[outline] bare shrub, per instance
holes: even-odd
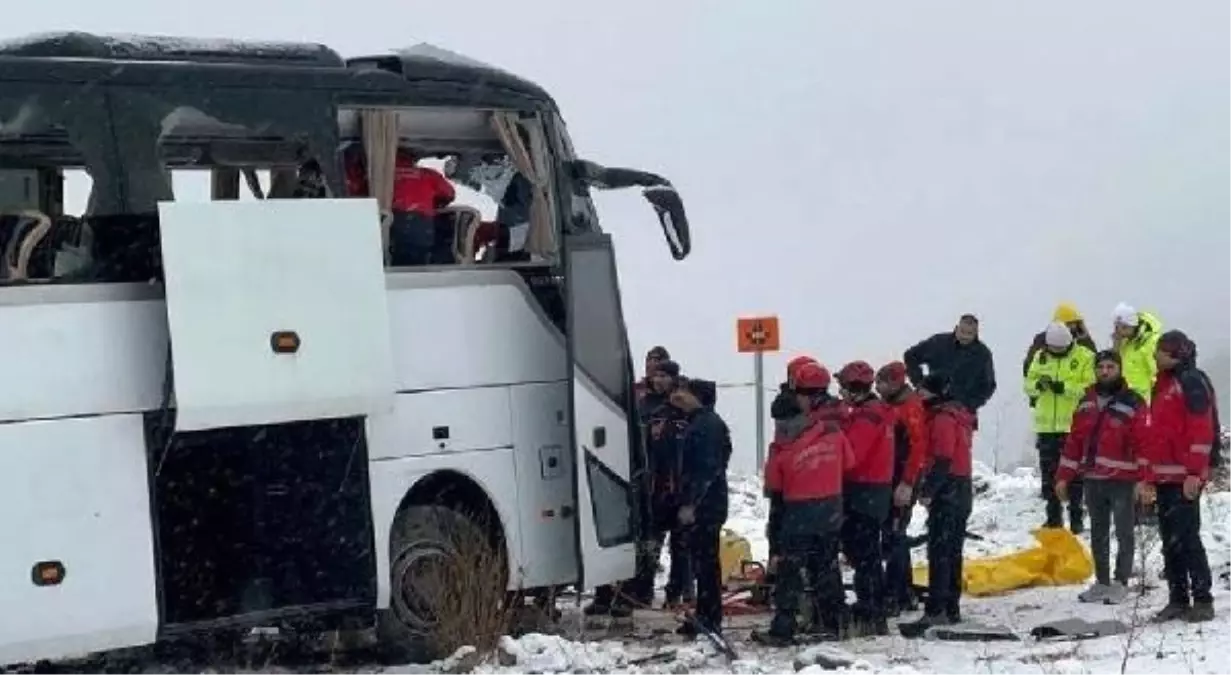
[[[416,614],[427,619],[419,628],[423,641],[438,658],[452,654],[462,647],[470,646],[475,648],[480,659],[485,659],[493,653],[499,641],[509,630],[519,598],[510,598],[506,590],[508,577],[507,560],[502,547],[489,536],[490,530],[478,519],[471,517],[467,520],[475,526],[459,527],[454,523],[441,523],[438,530],[444,537],[440,543],[443,555],[426,557],[419,562],[413,596]]]

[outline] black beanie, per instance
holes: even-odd
[[[648,351],[646,359],[665,360],[670,359],[670,355],[667,349],[662,346],[654,346]]]
[[[1192,356],[1195,350],[1195,346],[1186,334],[1179,330],[1173,329],[1163,333],[1158,342],[1158,348],[1178,359],[1184,359]]]
[[[690,378],[681,381],[680,386],[692,392],[703,406],[711,407],[716,404],[716,383],[712,381],[694,378]]]
[[[919,388],[939,397],[944,397],[948,396],[950,387],[950,380],[947,375],[940,373],[930,373],[924,377],[920,383]]]
[[[797,396],[789,390],[779,391],[779,393],[772,402],[770,410],[772,419],[779,421],[793,418],[803,413],[803,409],[799,406]]]
[[[673,378],[678,378],[680,374],[680,367],[678,363],[670,360],[663,360],[658,362],[653,372],[656,373],[661,373]]]
[[[1095,361],[1096,365],[1105,361],[1112,362],[1119,366],[1122,365],[1122,359],[1118,351],[1108,349],[1098,352]]]

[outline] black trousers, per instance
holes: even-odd
[[[907,543],[906,531],[910,521],[913,510],[912,506],[902,507],[894,507],[883,523],[881,538],[885,577],[885,595],[887,600],[897,602],[899,606],[909,604],[911,597],[912,572],[911,568],[910,549]]]
[[[1063,433],[1038,433],[1036,440],[1036,448],[1038,452],[1042,491],[1046,500],[1046,524],[1050,527],[1064,527],[1063,506],[1055,493],[1055,477],[1067,435]],[[1074,520],[1080,521],[1082,517],[1083,493],[1083,481],[1078,477],[1069,485],[1069,497],[1068,512],[1071,524]]]
[[[664,544],[668,543],[670,563],[667,585],[665,591],[668,601],[691,600],[695,595],[690,560],[688,535],[685,530],[678,528],[671,531],[658,531],[651,533],[649,540],[642,542],[642,549],[639,553],[638,568],[634,593],[640,602],[648,604],[653,600],[655,581]]]
[[[844,513],[841,530],[842,548],[849,562],[854,569],[854,583],[856,602],[852,609],[852,617],[866,619],[882,618],[885,614],[885,583],[882,556],[881,533],[884,526],[883,519],[849,508]]]
[[[1170,603],[1187,605],[1190,601],[1202,603],[1212,602],[1211,588],[1212,584],[1211,573],[1206,552],[1200,537],[1200,511],[1199,500],[1184,499],[1181,486],[1176,484],[1157,485],[1157,498],[1159,530],[1162,539],[1165,571],[1168,583]]]
[[[927,548],[929,587],[925,610],[926,615],[947,615],[954,618],[960,617],[960,602],[965,533],[972,506],[972,488],[969,478],[949,478],[947,483],[934,497],[929,508]]]
[[[721,523],[704,520],[695,524],[686,531],[690,561],[696,586],[696,620],[708,629],[717,632],[721,630],[722,622],[722,599],[721,574],[719,553],[721,530]]]
[[[844,621],[845,609],[845,596],[838,561],[841,537],[837,531],[827,533],[815,530],[784,533],[774,593],[775,615],[770,628],[771,633],[785,637],[792,637],[797,629],[796,621],[805,587],[803,576],[805,572],[812,587],[811,605],[821,627],[836,633]]]

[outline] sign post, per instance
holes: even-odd
[[[755,415],[755,432],[757,472],[763,471],[766,445],[765,436],[765,398],[764,365],[763,357],[766,352],[776,352],[780,347],[779,321],[776,316],[741,318],[737,320],[737,348],[740,353],[752,353],[754,360]]]

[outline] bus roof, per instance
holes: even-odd
[[[23,83],[106,84],[142,87],[206,85],[225,89],[264,88],[348,92],[373,105],[442,106],[525,109],[555,108],[555,103],[542,87],[501,69],[431,45],[422,44],[386,54],[343,60],[337,52],[322,44],[225,40],[135,35],[97,35],[78,31],[40,34],[0,42],[0,81],[6,89]]]

